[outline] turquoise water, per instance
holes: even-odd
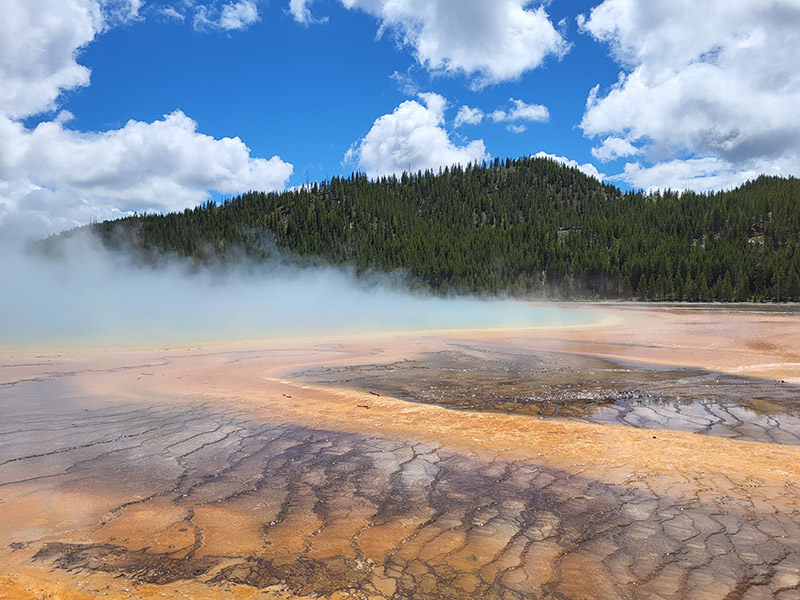
[[[104,291],[101,295],[75,296],[69,297],[61,294],[30,304],[4,324],[0,341],[4,347],[83,345],[150,345],[227,340],[363,333],[498,328],[521,328],[558,325],[577,325],[591,322],[594,317],[590,312],[537,303],[464,297],[436,298],[382,290],[356,289],[312,293],[307,289],[274,289],[246,293],[241,289],[197,290],[194,298],[152,290],[149,299],[138,298],[134,308],[124,290]]]

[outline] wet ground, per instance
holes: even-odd
[[[463,410],[499,412],[545,418],[556,417],[653,429],[687,431],[736,439],[794,445],[800,444],[800,386],[762,379],[741,377],[697,369],[620,362],[566,353],[522,351],[504,348],[463,345],[460,349],[428,353],[417,359],[381,364],[307,369],[296,374],[302,379],[316,384],[350,388]]]
[[[745,494],[727,495],[717,479],[699,484],[689,476],[644,479],[633,474],[624,484],[610,485],[576,473],[537,466],[533,461],[491,461],[455,454],[437,446],[281,425],[256,424],[204,406],[123,406],[33,417],[18,414],[4,421],[0,493],[6,539],[15,552],[28,552],[34,561],[59,569],[124,575],[135,583],[171,584],[188,578],[219,586],[237,583],[289,594],[428,599],[461,598],[797,598],[800,591],[800,527],[797,510],[798,485],[777,487],[770,492],[775,506],[794,506],[789,514],[761,500],[757,505]],[[62,522],[70,517],[83,542],[48,540],[39,504],[42,495],[88,495],[99,482],[109,490],[107,501],[97,516],[68,517],[52,505],[46,518]],[[768,484],[753,479],[752,489]]]
[[[456,340],[406,360],[370,364],[382,356],[372,345],[362,351],[337,345],[316,350],[232,353],[213,363],[203,354],[179,358],[163,352],[157,360],[126,359],[105,370],[85,360],[75,368],[17,364],[23,378],[6,377],[0,389],[0,598],[280,598],[569,600],[573,599],[794,600],[800,597],[800,478],[795,476],[798,460],[798,389],[790,385],[690,369],[660,367]],[[25,587],[29,571],[80,587],[80,596]],[[417,437],[377,422],[408,419],[411,405],[424,435]],[[489,444],[490,428],[503,422],[514,442],[506,453]],[[324,414],[313,426],[290,421],[289,403],[308,414]],[[269,379],[270,360],[291,366],[293,377]],[[362,413],[366,425],[347,427],[333,417]],[[454,431],[487,452],[467,451],[453,442]],[[634,452],[652,443],[663,468]],[[245,398],[243,389],[254,389],[258,405]]]

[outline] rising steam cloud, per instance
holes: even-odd
[[[1,249],[0,275],[4,291],[0,298],[0,347],[58,347],[67,346],[170,345],[211,341],[417,330],[516,327],[573,322],[581,318],[570,311],[523,302],[469,297],[441,298],[411,292],[390,276],[357,277],[350,271],[336,268],[302,267],[278,261],[258,265],[248,264],[195,270],[185,261],[174,259],[157,268],[138,265],[128,256],[108,251],[88,233],[68,239],[57,257],[47,257],[8,245]]]

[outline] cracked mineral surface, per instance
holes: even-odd
[[[482,332],[243,343],[204,348],[70,353],[5,353],[0,381],[0,598],[207,598],[584,599],[637,598],[743,600],[800,598],[800,446],[798,442],[800,324],[794,315],[621,312],[625,317],[590,330]],[[763,344],[745,349],[743,339]]]

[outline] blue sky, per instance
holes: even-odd
[[[800,53],[800,2],[793,0],[690,1],[686,0],[360,0],[8,0],[0,35],[0,235],[37,237],[82,223],[142,211],[168,211],[252,189],[280,189],[359,170],[374,176],[473,160],[546,154],[626,188],[721,189],[765,173],[797,176],[800,168],[800,77],[795,65]]]

